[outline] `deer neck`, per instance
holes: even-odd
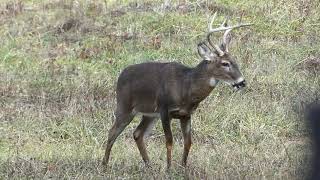
[[[197,99],[202,100],[207,97],[210,93],[215,87],[218,83],[219,82],[218,80],[214,78],[213,73],[208,70],[207,67],[207,62],[203,61],[199,64],[192,70],[191,77],[190,87],[191,93],[192,98],[196,98]]]

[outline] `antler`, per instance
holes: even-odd
[[[225,46],[225,51],[228,52],[228,43],[229,45],[227,38],[228,35],[233,29],[242,27],[247,26],[254,25],[251,23],[239,24],[232,26],[227,26],[227,20],[224,21],[220,26],[221,27],[216,28],[212,28],[213,22],[217,15],[217,13],[216,11],[212,18],[210,24],[208,24],[208,30],[207,39],[210,45],[218,52],[219,56],[222,56],[226,53],[222,50],[221,50],[219,46],[213,43],[212,42],[210,38],[211,35],[215,32],[221,31],[225,31],[223,38],[223,42]]]

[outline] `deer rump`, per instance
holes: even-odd
[[[191,98],[190,87],[192,68],[190,68],[178,63],[163,63],[151,62],[149,63],[145,63],[132,65],[123,70],[118,79],[117,88],[117,111],[126,112],[132,112],[133,115],[140,113],[146,116],[160,117],[160,109],[167,110],[170,116],[177,119],[184,118],[191,115],[191,113],[195,110],[202,99],[195,98]]]

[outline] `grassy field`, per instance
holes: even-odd
[[[99,178],[142,179],[299,179],[307,176],[310,156],[310,143],[306,126],[302,115],[305,105],[320,96],[320,2],[315,0],[280,0],[266,1],[262,0],[168,1],[140,1],[128,0],[116,1],[26,0],[22,1],[8,0],[0,0],[0,179],[16,178],[39,179]],[[231,51],[236,56],[249,86],[243,91],[234,93],[230,87],[220,84],[206,100],[202,102],[192,119],[193,143],[188,163],[189,167],[185,169],[179,165],[182,155],[182,139],[178,121],[173,121],[174,144],[173,157],[173,166],[170,172],[166,171],[166,152],[163,132],[159,122],[146,142],[153,168],[145,168],[132,136],[133,132],[139,121],[140,117],[135,118],[117,140],[112,151],[109,170],[104,171],[101,165],[107,133],[114,119],[113,114],[115,107],[115,83],[120,71],[129,65],[149,61],[175,61],[190,66],[194,66],[201,61],[196,50],[197,43],[205,39],[208,15],[219,12],[219,21],[228,16],[236,22],[239,17],[245,22],[253,22],[254,26],[234,32]]]

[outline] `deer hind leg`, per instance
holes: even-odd
[[[147,137],[150,132],[154,126],[156,121],[156,119],[152,117],[144,116],[142,116],[142,120],[136,129],[133,134],[133,136],[138,148],[143,160],[147,166],[149,162],[149,158],[146,149],[144,141],[144,137]]]
[[[102,164],[105,166],[107,166],[109,159],[110,153],[113,145],[116,139],[130,122],[131,122],[134,116],[131,112],[128,113],[118,112],[116,114],[116,119],[112,127],[109,131],[107,144],[105,152],[105,156],[104,156]]]

